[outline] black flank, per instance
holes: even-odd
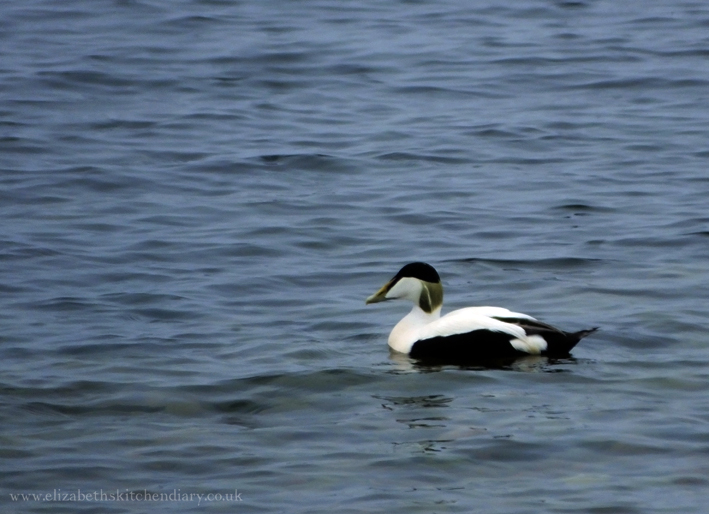
[[[516,337],[508,333],[485,330],[476,330],[467,333],[436,337],[418,341],[413,346],[410,352],[410,357],[426,362],[445,363],[470,363],[501,359],[512,359],[530,354],[515,349],[509,342]],[[540,355],[551,357],[568,357],[574,346],[583,338],[597,330],[596,328],[571,333],[567,333],[541,322],[534,320],[506,318],[500,320],[521,326],[528,335],[538,335],[544,338],[547,343],[547,349]]]
[[[460,362],[471,362],[495,359],[513,358],[529,354],[518,351],[508,342],[515,337],[507,333],[484,330],[476,330],[471,332],[442,337],[438,337],[417,341],[413,346],[410,352],[410,357],[424,361],[447,362],[451,363]]]

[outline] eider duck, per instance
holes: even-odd
[[[413,302],[413,309],[394,327],[387,342],[392,349],[418,360],[454,363],[516,358],[527,355],[540,355],[554,357],[565,357],[582,338],[594,332],[597,328],[568,333],[540,321],[528,315],[497,307],[470,307],[457,310],[441,317],[443,290],[438,273],[431,265],[421,262],[415,262],[406,265],[390,280],[374,294],[366,299],[366,305],[394,299],[405,299]]]

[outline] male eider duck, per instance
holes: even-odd
[[[555,328],[528,315],[514,312],[498,307],[470,307],[457,310],[441,317],[443,290],[439,275],[433,267],[426,263],[417,262],[406,265],[389,281],[373,295],[366,299],[366,305],[394,299],[405,299],[413,302],[413,309],[394,327],[387,342],[392,349],[418,360],[445,362],[469,362],[494,359],[511,359],[527,355],[544,355],[554,357],[568,356],[573,347],[584,337],[594,332],[597,328],[570,333]]]

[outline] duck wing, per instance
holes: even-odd
[[[595,328],[572,333],[565,332],[525,314],[513,312],[500,307],[471,307],[454,311],[431,323],[422,329],[418,339],[412,346],[410,356],[417,359],[455,362],[511,358],[532,354],[555,356],[567,356],[580,339],[595,331]]]
[[[425,326],[420,332],[418,339],[413,345],[409,355],[413,358],[426,361],[449,363],[459,363],[511,358],[532,353],[539,353],[539,351],[520,351],[511,342],[520,342],[527,339],[525,330],[520,325],[506,322],[495,318],[489,314],[497,314],[534,323],[534,318],[518,313],[513,313],[505,309],[493,307],[471,307],[454,311]]]

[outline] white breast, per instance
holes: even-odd
[[[408,354],[414,343],[420,339],[422,331],[440,318],[440,308],[433,311],[433,313],[427,313],[421,309],[418,305],[414,305],[410,313],[401,320],[394,328],[389,336],[388,343],[391,348],[399,352]]]

